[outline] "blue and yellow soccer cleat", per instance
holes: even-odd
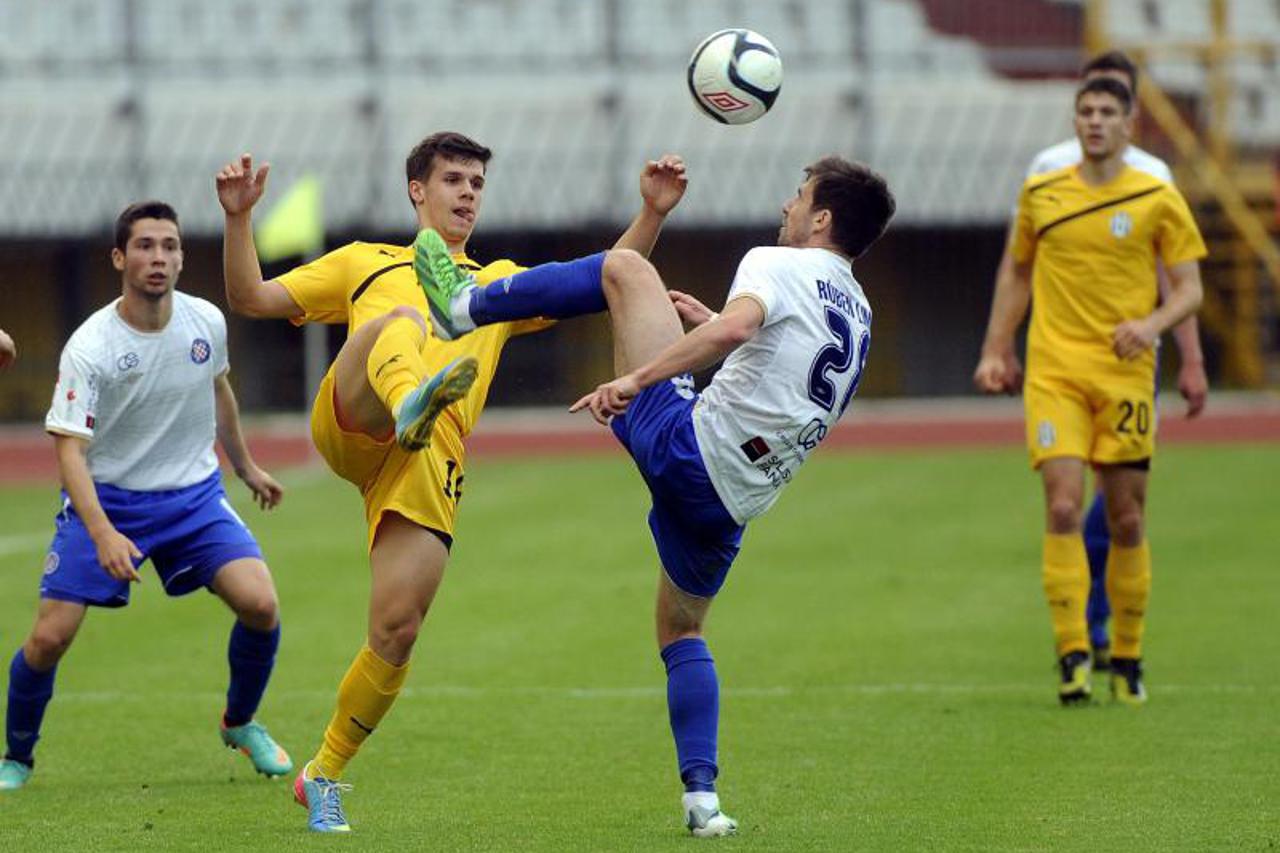
[[[472,330],[461,327],[454,318],[453,307],[455,300],[469,288],[475,286],[475,279],[455,264],[444,240],[435,230],[427,228],[419,232],[414,243],[414,269],[417,279],[427,298],[433,329],[437,337],[446,340],[453,340]]]
[[[1147,702],[1147,694],[1143,681],[1143,671],[1140,659],[1113,657],[1111,661],[1111,670],[1110,683],[1113,699],[1131,707],[1139,707]]]
[[[300,771],[294,782],[294,798],[297,803],[308,809],[308,828],[316,832],[331,833],[350,832],[351,828],[342,809],[341,794],[352,789],[351,785],[320,777],[307,778],[310,762]]]
[[[224,725],[220,726],[221,737],[225,745],[238,750],[250,759],[256,771],[270,778],[288,774],[293,768],[293,764],[287,752],[272,739],[263,726],[255,721],[251,721],[243,725],[229,728]]]
[[[15,790],[25,786],[32,773],[32,767],[24,763],[6,758],[0,761],[0,791],[7,790]]]
[[[404,450],[416,451],[428,446],[434,424],[441,412],[450,405],[465,396],[477,378],[479,365],[476,357],[464,356],[453,360],[435,375],[425,380],[404,398],[397,413],[395,429],[397,442]]]
[[[1087,703],[1091,697],[1091,686],[1090,682],[1091,666],[1089,654],[1083,651],[1073,651],[1059,658],[1060,680],[1058,690],[1059,700],[1064,706],[1080,703]]]

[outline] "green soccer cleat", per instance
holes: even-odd
[[[404,398],[397,413],[395,430],[397,442],[406,451],[416,451],[428,446],[434,424],[441,412],[450,405],[465,396],[477,378],[479,365],[478,360],[470,356],[464,356],[453,360],[435,375],[425,380]]]
[[[1090,681],[1091,667],[1089,653],[1082,651],[1073,651],[1059,658],[1060,680],[1058,688],[1059,701],[1065,706],[1080,703],[1087,703],[1091,697],[1091,686]]]
[[[273,740],[263,726],[255,721],[251,721],[243,725],[229,728],[224,725],[220,726],[220,734],[225,745],[238,750],[250,759],[256,771],[270,778],[288,774],[293,768],[293,764],[287,752]]]
[[[414,271],[427,299],[433,329],[437,337],[446,340],[455,340],[473,329],[461,327],[454,317],[453,306],[458,297],[475,285],[475,278],[455,264],[444,240],[434,229],[427,228],[419,232],[414,243]]]
[[[7,790],[14,790],[24,787],[33,772],[31,766],[15,760],[5,758],[0,763],[0,791]]]
[[[1114,700],[1131,707],[1140,707],[1147,702],[1147,694],[1143,681],[1143,672],[1140,658],[1112,657],[1111,662],[1111,671],[1110,684],[1112,695]]]
[[[341,794],[352,789],[351,785],[317,776],[312,778],[307,778],[307,771],[312,766],[309,762],[299,773],[294,782],[294,800],[308,810],[308,828],[315,832],[332,833],[344,833],[352,831],[342,809]]]

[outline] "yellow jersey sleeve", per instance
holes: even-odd
[[[1017,264],[1026,264],[1034,258],[1037,240],[1036,232],[1029,201],[1032,181],[1025,182],[1020,193],[1018,205],[1013,227],[1012,242],[1012,257]]]
[[[353,257],[360,245],[352,243],[330,252],[315,260],[293,269],[277,278],[280,283],[304,312],[303,316],[291,319],[297,326],[306,322],[343,323],[348,322],[350,311],[349,293]]]
[[[1158,255],[1166,268],[1187,261],[1198,259],[1207,256],[1207,249],[1183,195],[1173,186],[1169,184],[1161,217],[1157,225],[1155,239]]]

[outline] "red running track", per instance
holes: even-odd
[[[823,446],[855,451],[920,448],[1009,446],[1023,443],[1022,411],[1017,401],[929,400],[925,401],[868,401],[855,405],[855,411],[825,439]],[[471,456],[481,458],[505,455],[572,454],[603,452],[618,447],[610,431],[583,415],[572,417],[559,410],[494,410],[488,411],[467,443]],[[1222,395],[1212,400],[1209,409],[1199,418],[1187,420],[1176,405],[1162,408],[1159,443],[1280,443],[1280,397],[1269,395]],[[251,421],[245,428],[255,460],[268,469],[308,464],[315,461],[305,418],[291,418]],[[0,430],[0,482],[42,481],[57,477],[52,442],[38,427],[10,427]]]

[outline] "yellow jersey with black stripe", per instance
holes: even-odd
[[[428,303],[413,271],[413,247],[357,242],[350,243],[277,278],[305,314],[293,322],[347,323],[349,335],[371,319],[378,318],[401,305],[415,307],[424,319],[429,317]],[[479,359],[479,374],[471,392],[447,410],[457,418],[463,437],[471,431],[483,407],[504,343],[513,336],[548,327],[549,320],[531,320],[488,325],[455,341],[433,340],[423,353],[427,368],[436,372],[458,356],[471,355]],[[499,260],[484,266],[459,253],[453,261],[473,274],[481,286],[526,269],[509,260]]]
[[[1029,178],[1021,189],[1011,254],[1018,264],[1032,263],[1032,313],[1027,346],[1027,370],[1070,375],[1098,372],[1108,374],[1153,374],[1155,359],[1154,350],[1126,363],[1112,352],[1112,336],[1117,324],[1149,315],[1158,304],[1157,259],[1168,267],[1205,256],[1205,246],[1184,198],[1172,184],[1128,166],[1106,185],[1090,186],[1081,179],[1077,164]]]
[[[434,373],[459,356],[472,355],[479,361],[478,377],[467,396],[450,406],[436,423],[428,450],[408,452],[397,446],[393,435],[371,436],[344,428],[334,397],[334,375],[332,367],[326,375],[313,406],[311,428],[317,449],[335,473],[359,487],[364,498],[370,548],[382,514],[391,511],[451,538],[464,477],[465,451],[462,439],[472,430],[483,408],[505,343],[513,336],[546,328],[553,321],[539,319],[487,325],[457,340],[445,342],[429,335],[421,351],[428,372]],[[277,278],[305,313],[293,322],[347,323],[349,334],[398,306],[414,306],[424,318],[429,316],[428,304],[414,273],[412,247],[356,242],[338,249]],[[455,262],[472,272],[481,286],[521,271],[525,268],[505,259],[482,266],[463,255],[454,255]]]

